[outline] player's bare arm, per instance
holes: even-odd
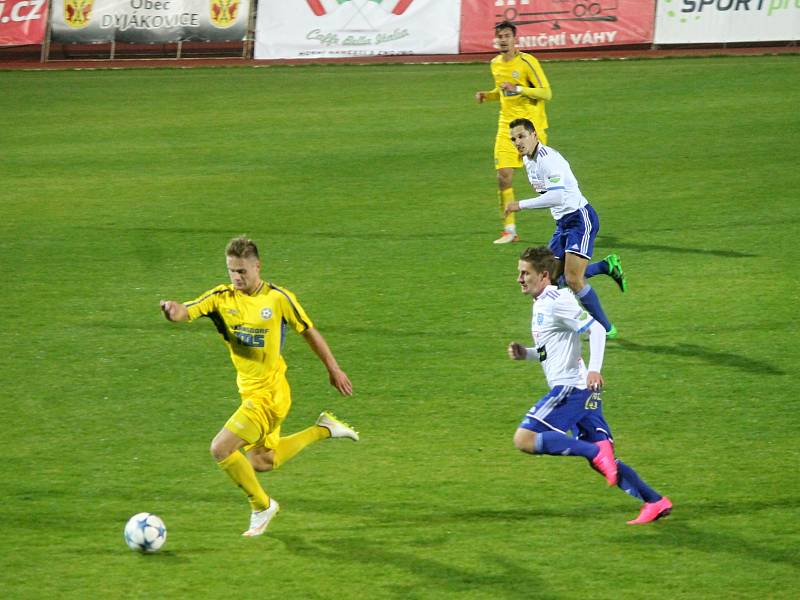
[[[518,201],[511,201],[505,206],[504,211],[504,216],[508,216],[510,214],[514,212],[518,212],[521,210]]]
[[[160,303],[160,307],[166,319],[170,321],[177,322],[187,321],[189,317],[188,310],[182,303],[169,300],[162,300]]]
[[[315,328],[311,328],[302,333],[304,338],[314,352],[320,359],[328,370],[330,383],[334,387],[343,395],[350,396],[353,391],[352,384],[346,374],[339,366],[325,339],[319,331]]]

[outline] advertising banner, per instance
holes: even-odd
[[[230,41],[243,40],[246,34],[250,0],[52,0],[51,41],[62,43],[127,42],[136,43],[164,43],[182,41]]]
[[[459,0],[293,0],[263,2],[259,5],[256,28],[255,59],[355,57],[396,54],[458,54]]]
[[[512,21],[517,25],[518,47],[522,50],[581,48],[620,45],[652,43],[655,14],[655,0],[462,0],[460,52],[467,53],[494,51],[494,24],[504,20]]]
[[[31,45],[43,43],[47,21],[47,0],[0,0],[0,46]]]
[[[655,44],[721,43],[800,40],[800,0],[660,0],[657,13]]]

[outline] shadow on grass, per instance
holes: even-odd
[[[311,231],[303,228],[295,229],[280,227],[282,228],[262,228],[248,229],[249,234],[256,240],[260,237],[268,238],[277,236],[285,238],[323,239],[368,241],[380,240],[391,241],[428,240],[433,241],[445,239],[465,241],[480,237],[485,238],[490,244],[496,235],[494,230],[455,230],[451,232],[444,232],[437,230],[410,232],[393,232],[381,228],[358,231]],[[117,226],[95,226],[83,228],[91,231],[134,232],[153,234],[182,235],[188,234],[219,237],[225,239],[237,234],[237,230],[215,228],[168,226],[126,227],[121,224]]]
[[[643,345],[624,339],[618,339],[613,342],[614,346],[626,351],[683,357],[697,359],[712,365],[732,368],[742,371],[760,375],[786,375],[785,371],[777,368],[773,365],[750,356],[746,357],[726,352],[713,351],[695,344],[682,343],[670,346],[662,345]]]
[[[692,550],[716,556],[729,555],[743,557],[752,562],[767,562],[781,564],[800,569],[800,555],[795,546],[777,547],[767,537],[762,544],[730,531],[731,524],[723,531],[714,528],[714,524],[707,522],[712,516],[717,522],[734,515],[745,515],[751,517],[760,510],[780,509],[786,511],[800,508],[798,500],[777,499],[772,502],[756,501],[752,503],[727,501],[721,502],[676,504],[674,514],[666,519],[647,526],[647,531],[653,535],[620,535],[613,539],[616,544],[642,547],[642,552],[646,552],[645,547],[669,547],[679,551]],[[751,522],[750,533],[756,532],[757,524]],[[792,516],[786,513],[785,518],[790,521]]]
[[[436,558],[438,542],[426,544],[424,553],[420,551],[421,544],[388,544],[384,541],[372,538],[353,536],[348,537],[286,534],[276,534],[272,536],[282,541],[291,553],[314,561],[347,562],[362,568],[372,566],[406,570],[414,581],[405,580],[401,583],[384,583],[385,591],[393,592],[399,597],[414,598],[414,590],[425,589],[428,598],[431,590],[436,589],[441,593],[478,592],[494,598],[521,597],[536,588],[538,598],[546,599],[556,597],[545,592],[546,584],[531,570],[529,557],[523,557],[518,561],[482,553],[479,544],[468,549],[475,554],[466,560],[480,565],[470,567],[453,564],[459,558],[464,558],[464,552],[441,558]]]
[[[679,254],[701,255],[716,256],[726,258],[754,258],[761,255],[733,250],[728,250],[706,249],[694,247],[685,247],[655,244],[644,244],[627,242],[613,236],[598,236],[597,240],[600,246],[617,251],[621,249],[626,249],[635,250],[641,252],[652,251]]]
[[[382,503],[372,505],[362,502],[344,505],[340,500],[338,511],[328,502],[304,499],[297,499],[293,502],[299,509],[313,513],[326,514],[333,512],[348,516],[361,515],[367,518],[369,529],[395,529],[409,527],[422,527],[434,532],[439,527],[467,525],[472,522],[482,524],[497,522],[503,523],[528,522],[537,520],[564,519],[593,522],[603,518],[616,518],[619,514],[619,507],[596,505],[567,506],[553,505],[522,506],[503,508],[478,508],[455,510],[449,507],[423,512],[417,504]],[[632,503],[630,512],[634,513],[639,509]]]
[[[480,543],[459,549],[454,546],[456,540],[463,539],[464,528],[476,526],[482,529],[490,522],[516,523],[541,521],[553,527],[552,519],[567,518],[566,529],[613,519],[615,526],[603,530],[602,543],[628,547],[645,557],[649,551],[666,550],[680,554],[688,550],[706,554],[710,561],[724,561],[726,557],[736,557],[751,563],[765,562],[782,565],[795,569],[800,568],[800,554],[787,540],[780,546],[759,534],[758,522],[770,516],[758,514],[764,511],[778,511],[788,523],[800,508],[800,498],[765,498],[743,501],[733,499],[687,502],[674,499],[676,509],[670,517],[646,526],[629,526],[620,521],[619,507],[586,506],[577,511],[572,508],[550,507],[437,511],[396,517],[409,511],[401,505],[353,506],[354,514],[370,515],[371,523],[344,529],[341,536],[329,529],[273,534],[294,554],[316,560],[351,563],[362,566],[384,566],[406,570],[416,583],[443,593],[465,592],[482,593],[489,597],[516,597],[536,588],[538,598],[553,597],[547,591],[547,582],[533,569],[528,557],[512,558],[484,551]],[[387,532],[375,535],[370,533],[383,528],[400,530],[397,536]],[[738,535],[740,517],[748,518],[748,527]],[[451,536],[449,529],[460,527],[460,535]],[[347,515],[347,506],[338,511]],[[636,515],[632,506],[630,517]],[[476,531],[476,541],[482,531]]]
[[[203,553],[210,554],[216,551],[215,549],[210,548],[201,550],[193,549],[189,551],[173,550],[163,550],[153,553],[133,552],[139,560],[160,561],[167,561],[171,563],[185,563],[190,561],[190,555]]]
[[[616,515],[619,509],[587,506],[578,513],[573,508],[554,506],[531,507],[527,505],[499,509],[489,508],[429,508],[419,513],[420,505],[413,503],[369,503],[359,502],[331,504],[325,501],[299,500],[294,502],[301,509],[329,518],[332,512],[360,520],[356,526],[351,520],[343,527],[310,527],[302,531],[271,532],[271,536],[285,544],[288,551],[309,560],[353,564],[354,568],[366,570],[400,569],[409,573],[400,583],[374,582],[384,586],[383,592],[402,598],[414,598],[420,589],[427,590],[423,597],[467,593],[473,597],[502,598],[531,597],[531,590],[536,590],[535,598],[546,599],[562,597],[548,589],[548,582],[542,578],[529,554],[509,556],[489,551],[478,540],[485,531],[533,522],[566,519],[565,525],[573,525],[575,520],[596,522],[600,515]],[[477,526],[473,543],[464,544],[465,532]]]

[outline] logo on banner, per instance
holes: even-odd
[[[404,14],[414,0],[307,0],[308,5],[314,14],[319,17],[334,14],[345,20],[340,29],[347,30],[377,30],[383,22],[392,15],[398,16]]]
[[[94,0],[64,0],[64,17],[66,24],[75,29],[81,29],[87,27],[90,23],[91,14],[93,6]]]
[[[615,14],[618,8],[618,0],[551,0],[547,2],[537,1],[535,10],[525,10],[526,5],[532,8],[533,0],[496,0],[495,7],[505,7],[503,11],[495,15],[500,20],[506,20],[513,21],[517,26],[548,23],[552,24],[553,29],[560,29],[559,22],[588,22],[607,21],[614,22],[618,20]]]
[[[641,0],[473,0],[461,2],[460,52],[481,52],[497,50],[496,39],[493,45],[493,28],[499,21],[510,20],[517,26],[518,48],[523,51],[539,48],[567,48],[585,46],[601,46],[652,42],[655,20],[656,2],[645,2]],[[659,9],[664,2],[684,0],[658,0]],[[738,0],[694,0],[702,2]]]
[[[218,28],[222,29],[230,27],[235,23],[239,12],[239,0],[211,0],[210,5],[210,16],[212,25]]]
[[[755,13],[766,14],[769,18],[774,14],[783,15],[779,11],[796,9],[800,8],[800,4],[794,3],[795,7],[787,0],[773,0],[767,4],[762,0],[753,3],[752,9],[749,2],[740,1],[735,3],[727,0],[682,0],[679,12],[673,11],[668,5],[667,15],[672,18],[678,17],[681,23],[688,23],[690,15],[694,21],[699,21],[704,14],[717,16],[720,12],[727,16],[738,16],[740,11],[748,15]],[[673,0],[664,0],[665,4],[670,5]]]

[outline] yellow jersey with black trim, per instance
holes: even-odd
[[[281,353],[287,329],[291,328],[300,334],[312,328],[313,324],[293,293],[286,289],[262,281],[256,291],[251,294],[242,293],[229,284],[220,285],[206,292],[194,300],[185,303],[191,321],[201,317],[208,317],[213,322],[229,350],[232,361],[237,373],[237,383],[240,394],[271,387],[283,377],[287,367]]]
[[[490,64],[491,71],[500,100],[500,123],[506,125],[516,118],[527,118],[533,122],[538,131],[544,131],[548,126],[544,100],[528,97],[515,91],[505,92],[499,88],[501,83],[508,82],[528,88],[550,88],[549,83],[537,59],[531,55],[518,51],[514,58],[509,61],[504,61],[502,53],[495,57]]]

